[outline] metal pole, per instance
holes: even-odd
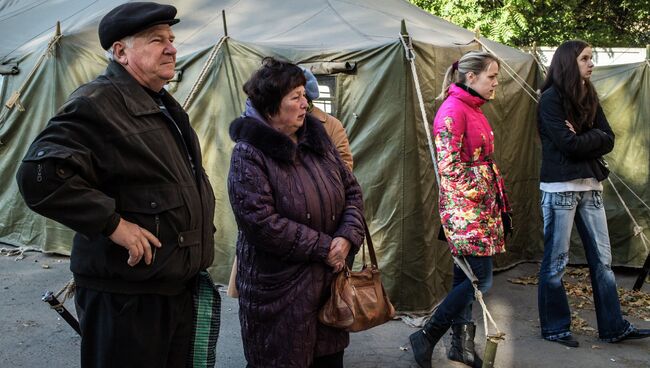
[[[79,323],[71,313],[67,310],[63,304],[61,304],[52,291],[47,291],[42,298],[43,301],[48,303],[71,327],[81,336],[81,332]]]
[[[227,37],[228,35],[226,19],[225,11],[226,10],[222,9],[222,15],[224,31],[224,36]]]
[[[645,261],[642,269],[637,278],[633,287],[633,291],[638,291],[642,288],[646,278],[650,272],[650,253],[649,253]]]

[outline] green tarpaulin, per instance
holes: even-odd
[[[245,96],[240,88],[266,55],[277,55],[306,66],[332,62],[354,62],[356,69],[329,75],[334,87],[336,115],[346,127],[355,161],[355,173],[363,189],[367,217],[390,298],[400,311],[426,311],[447,293],[451,277],[451,262],[447,246],[438,240],[437,189],[413,77],[399,35],[402,18],[414,43],[416,66],[430,125],[439,102],[435,102],[445,69],[465,51],[478,48],[472,33],[420,10],[403,1],[255,1],[251,0],[225,1],[192,0],[175,2],[182,22],[175,26],[180,80],[171,83],[169,89],[181,103],[188,97],[214,46],[218,44],[224,34],[221,10],[225,8],[229,38],[223,42],[187,109],[202,144],[205,164],[217,197],[215,262],[210,271],[217,282],[228,282],[237,231],[227,198],[226,181],[232,143],[228,135],[228,124],[243,111]],[[17,105],[0,111],[0,187],[0,241],[19,246],[32,246],[47,252],[69,254],[72,232],[63,226],[32,213],[23,203],[14,180],[16,169],[32,139],[76,87],[102,73],[106,63],[95,32],[101,16],[121,1],[93,2],[70,0],[55,2],[0,2],[0,32],[8,37],[0,47],[0,64],[17,63],[20,73],[4,76],[0,98],[4,104],[22,85],[53,37],[55,20],[61,20],[62,36],[27,82]],[[515,233],[508,246],[508,253],[496,258],[498,267],[541,258],[542,242],[538,187],[540,151],[535,119],[536,103],[505,73],[500,74],[497,98],[483,108],[495,130],[497,150],[496,159],[505,174],[514,210]],[[598,69],[593,75],[618,139],[617,148],[610,158],[612,169],[648,201],[648,65]],[[610,218],[615,263],[638,267],[643,262],[646,250],[633,236],[627,218],[608,190],[607,210]],[[531,85],[536,86],[539,75],[532,56],[511,48],[480,39]],[[648,224],[648,216],[635,201],[634,211]],[[579,254],[572,261],[581,262]]]

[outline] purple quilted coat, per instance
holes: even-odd
[[[335,274],[325,262],[333,237],[342,236],[352,243],[351,252],[357,252],[364,237],[362,221],[363,207],[361,190],[355,178],[343,163],[319,121],[308,115],[303,126],[298,132],[298,144],[260,120],[249,117],[238,118],[230,125],[230,136],[236,143],[233,150],[228,181],[229,197],[238,226],[237,256],[238,260],[237,286],[239,291],[239,312],[245,356],[250,367],[309,367],[315,357],[341,352],[349,343],[348,332],[321,325],[317,319],[318,311],[330,296],[330,286]]]

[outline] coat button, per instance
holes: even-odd
[[[179,235],[179,239],[178,237],[179,243],[183,243],[184,241],[184,237],[181,235]]]
[[[153,200],[150,204],[150,206],[153,210],[154,209],[158,207],[158,203],[154,201]]]
[[[333,214],[331,218],[333,222],[334,220],[335,222],[335,217]]]

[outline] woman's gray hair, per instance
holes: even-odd
[[[451,83],[465,83],[467,73],[472,72],[477,75],[486,70],[495,61],[499,67],[500,63],[497,57],[485,51],[470,51],[462,56],[460,59],[447,69],[443,82],[441,94],[436,98],[444,100],[448,95],[448,90]]]
[[[127,48],[132,48],[134,42],[135,36],[133,35],[122,38],[119,42],[122,42],[126,47]],[[106,56],[109,61],[114,61],[114,50],[112,45],[108,50],[104,51]]]

